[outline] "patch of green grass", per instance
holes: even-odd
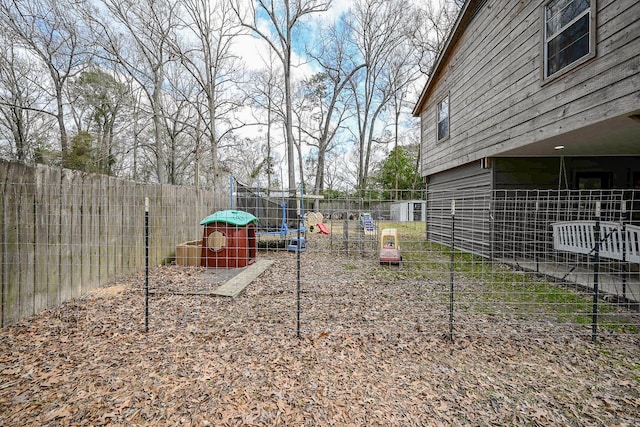
[[[487,292],[481,293],[486,302],[503,303],[510,304],[516,307],[523,315],[541,313],[563,323],[575,323],[581,325],[588,325],[593,323],[593,298],[589,295],[581,295],[572,289],[563,287],[559,285],[537,280],[533,275],[525,274],[519,282],[510,280],[517,274],[515,272],[511,274],[501,274],[498,280],[486,282]],[[618,312],[615,306],[603,301],[598,301],[598,321],[599,327],[618,332],[633,333],[638,333],[638,328],[632,324],[630,317]]]
[[[456,251],[453,255],[454,261],[454,280],[467,285],[462,295],[455,296],[458,302],[472,310],[490,313],[498,311],[514,313],[523,317],[540,316],[553,319],[558,322],[588,325],[592,323],[593,301],[591,295],[581,294],[574,289],[542,280],[534,274],[514,269],[510,266],[493,262],[477,255]],[[438,277],[444,284],[449,282],[451,251],[450,247],[416,238],[403,243],[402,252],[404,261],[403,270],[404,275]],[[631,316],[618,311],[615,305],[599,300],[598,305],[598,326],[613,331],[638,334],[640,330]],[[442,292],[440,296],[443,302],[448,302],[448,295]]]

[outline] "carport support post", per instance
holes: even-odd
[[[454,244],[455,220],[455,200],[451,200],[451,230],[450,261],[450,282],[449,319],[449,340],[453,343],[453,325],[454,303],[454,281],[455,259],[454,254],[455,248]]]
[[[149,198],[145,197],[144,229],[145,251],[145,332],[148,332],[149,316]]]
[[[601,205],[600,201],[595,201],[595,216],[594,239],[595,243],[594,252],[594,275],[593,296],[592,319],[592,341],[596,342],[597,338],[598,318],[598,298],[599,288],[599,261],[600,239],[600,223]]]

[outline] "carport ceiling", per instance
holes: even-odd
[[[561,154],[565,156],[640,156],[640,111],[632,115],[613,118],[573,131],[554,137],[501,153],[495,157],[557,156]],[[561,150],[554,148],[558,146],[565,146]]]

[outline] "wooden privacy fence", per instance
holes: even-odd
[[[149,198],[149,246],[150,266],[160,264],[173,256],[178,243],[199,238],[201,231],[198,221],[214,211],[227,208],[229,204],[228,196],[186,187],[152,184],[143,184],[105,176],[43,166],[29,166],[14,162],[0,161],[0,218],[2,225],[0,229],[0,325],[5,326],[49,308],[53,308],[92,289],[105,284],[117,277],[141,270],[144,266],[144,224],[145,198]]]

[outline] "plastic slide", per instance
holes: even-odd
[[[318,223],[317,226],[319,230],[321,233],[327,235],[331,233],[329,231],[323,223]]]
[[[360,218],[361,225],[363,228],[365,234],[373,234],[375,231],[375,223],[373,219],[370,215],[366,214]]]

